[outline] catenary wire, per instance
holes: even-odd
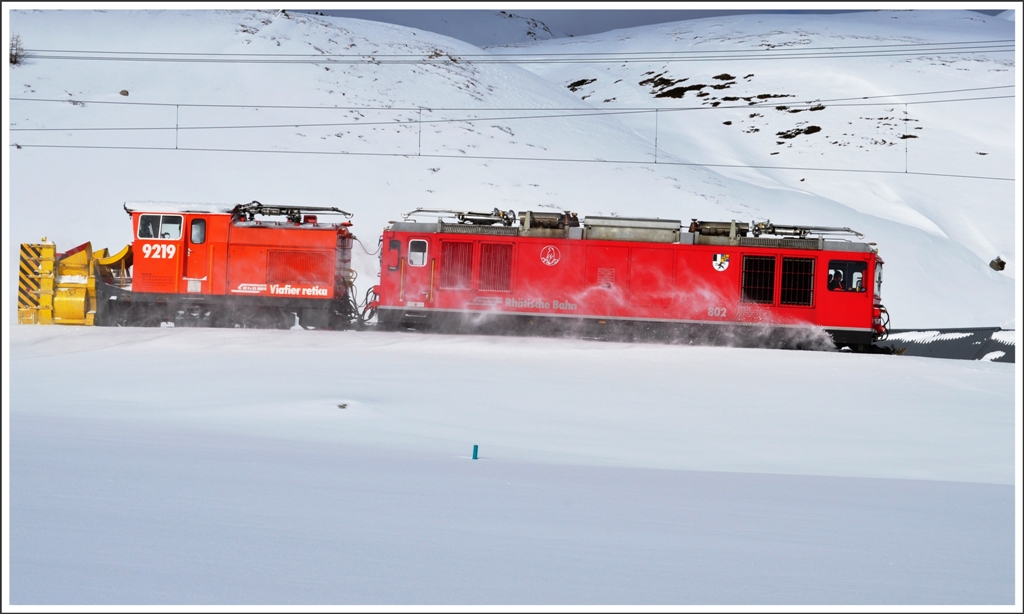
[[[437,49],[425,54],[322,54],[258,53],[175,52],[117,51],[57,49],[27,49],[26,52],[67,53],[88,53],[126,55],[187,55],[247,57],[366,57],[371,55],[375,57],[395,57],[410,58],[434,55],[441,51]],[[614,56],[619,57],[669,53],[684,54],[707,53],[741,53],[753,51],[750,49],[710,51],[694,50],[629,52],[580,52],[558,53],[540,53],[458,54],[462,57],[536,57]],[[863,50],[867,49],[915,47],[928,47],[954,45],[987,45],[1015,43],[1015,39],[992,39],[968,41],[949,41],[926,43],[896,43],[876,45],[841,45],[818,47],[801,47],[799,51],[816,50],[839,50],[846,49]],[[770,46],[763,51],[774,51],[778,46]]]
[[[509,64],[517,65],[532,64],[597,64],[616,63],[621,64],[663,62],[752,61],[770,61],[807,59],[873,58],[942,55],[954,55],[984,53],[1006,53],[1015,51],[1013,45],[1002,48],[993,47],[981,49],[934,49],[914,51],[903,51],[864,53],[808,53],[783,55],[707,56],[682,58],[677,56],[656,56],[641,58],[587,58],[565,59],[465,59],[461,60],[451,56],[443,56],[437,59],[383,60],[373,56],[365,56],[361,59],[333,59],[327,56],[305,59],[267,59],[245,58],[238,59],[218,58],[122,57],[26,54],[26,57],[37,60],[94,61],[173,63],[260,64],[358,65],[362,64],[387,65]]]
[[[837,172],[870,173],[929,176],[1001,181],[1015,181],[1010,178],[958,174],[872,169],[850,169],[731,164],[624,160],[584,159],[572,158],[548,158],[501,156],[479,156],[475,155],[379,153],[361,152],[290,151],[274,150],[209,148],[130,146],[53,145],[29,144],[19,144],[12,143],[10,147],[22,148],[108,150],[163,151],[275,154],[386,157],[484,160],[614,164],[631,165],[670,166],[796,170],[819,172]]]
[[[333,106],[291,105],[229,104],[152,102],[85,100],[71,98],[59,99],[10,97],[10,101],[28,102],[71,103],[140,106],[175,106],[195,108],[249,108],[282,109],[339,110],[358,110],[417,111],[421,110],[438,111],[565,111],[581,110],[579,107],[492,107],[484,108],[424,106],[408,107],[384,106],[380,107],[354,106],[345,107]],[[826,102],[929,95],[1014,88],[1015,84],[974,88],[967,88],[921,92],[825,99],[818,99],[802,101],[807,104]],[[653,110],[655,107],[613,107],[617,110]],[[777,104],[766,100],[758,103],[764,105]],[[670,110],[670,108],[659,107],[659,110]],[[905,104],[901,101],[890,104]]]
[[[154,127],[73,127],[51,128],[10,128],[10,132],[43,132],[98,131],[102,132],[123,131],[181,131],[247,129],[286,129],[320,127],[412,126],[417,125],[479,122],[486,121],[510,121],[540,119],[556,119],[644,114],[733,109],[743,109],[747,110],[779,105],[781,101],[759,105],[735,105],[711,107],[657,108],[581,112],[578,113],[519,116],[503,116],[472,118],[452,118],[432,120],[421,120],[417,119],[369,122],[358,121],[350,122],[266,124],[254,125],[178,126]],[[915,105],[1015,98],[1013,95],[908,102],[904,103],[861,103],[831,104],[830,107],[889,106],[899,104],[911,104]],[[811,103],[790,103],[787,109],[808,110],[812,107]]]

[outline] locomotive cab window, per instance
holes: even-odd
[[[177,240],[181,238],[182,224],[182,216],[176,215],[141,215],[138,230],[138,237],[143,238]]]
[[[417,267],[425,266],[427,259],[427,242],[424,240],[411,240],[409,244],[408,261],[410,266]]]
[[[867,266],[866,262],[831,260],[828,267],[828,290],[836,292],[865,292],[865,274]]]
[[[401,241],[396,239],[391,239],[388,244],[389,250],[393,255],[393,259],[389,256],[388,271],[397,271],[399,267],[399,263],[401,259]],[[383,259],[383,251],[381,254],[381,259]]]
[[[202,244],[205,242],[206,226],[206,220],[202,219],[195,219],[191,221],[190,230],[190,242],[193,244]]]

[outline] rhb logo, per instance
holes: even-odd
[[[541,249],[540,258],[542,263],[547,266],[555,266],[560,260],[560,253],[557,247],[549,245]]]
[[[266,290],[267,288],[266,284],[241,283],[236,288],[232,290],[233,293],[256,294],[260,293]]]

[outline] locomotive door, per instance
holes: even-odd
[[[183,276],[185,284],[185,291],[189,293],[200,293],[204,291],[209,291],[209,250],[207,242],[207,219],[202,217],[190,217],[185,235],[185,259]]]
[[[414,238],[407,241],[406,256],[400,263],[402,277],[400,283],[400,300],[405,300],[407,307],[424,307],[433,302],[434,286],[434,271],[436,267],[436,258],[431,249],[429,242],[425,239]]]
[[[673,251],[668,249],[632,248],[630,254],[629,277],[629,291],[631,303],[641,307],[668,308],[672,301],[673,267]]]
[[[183,215],[140,214],[138,218],[137,239],[134,244],[133,289],[140,292],[163,293],[174,293],[178,291],[182,267],[183,243],[182,239]]]

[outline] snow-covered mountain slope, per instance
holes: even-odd
[[[1013,182],[940,177],[737,168],[699,164],[902,169],[902,162],[939,172],[1012,176],[1012,105],[1004,100],[979,101],[985,114],[958,115],[965,104],[910,106],[920,138],[901,140],[896,107],[840,107],[829,101],[855,96],[956,89],[1012,82],[1012,63],[1004,54],[988,60],[945,64],[905,58],[793,60],[745,68],[734,62],[700,62],[697,73],[663,62],[546,65],[474,62],[492,57],[485,50],[440,35],[375,22],[270,11],[135,12],[14,11],[9,22],[27,49],[75,51],[34,55],[10,73],[10,161],[10,248],[46,235],[63,249],[86,241],[117,249],[131,238],[121,203],[128,200],[283,203],[338,207],[355,213],[356,231],[371,252],[383,224],[416,207],[467,209],[567,209],[587,214],[714,219],[853,227],[877,243],[887,266],[883,297],[897,327],[1011,325],[1014,305]],[[648,27],[501,51],[610,53],[800,43],[824,37],[847,45],[915,41],[1012,38],[1012,23],[967,13],[818,16],[806,22],[775,16],[751,16]],[[697,107],[699,112],[595,116],[594,109]],[[377,259],[355,250],[361,286],[376,278]],[[795,114],[774,107],[820,99],[826,109]],[[781,140],[775,132],[810,126],[810,117],[823,131]],[[704,84],[675,98],[655,96],[678,78],[677,86]],[[786,96],[763,106],[726,101],[725,97]],[[880,28],[882,19],[915,25],[907,35]],[[998,253],[1009,265],[1000,273],[987,266]],[[44,59],[44,55],[106,57],[102,60]],[[964,149],[971,164],[950,157]]]
[[[316,10],[307,12],[322,16],[342,17],[395,24],[439,34],[467,42],[482,47],[486,46],[543,40],[566,37],[565,33],[551,29],[543,22],[508,11],[462,10]]]

